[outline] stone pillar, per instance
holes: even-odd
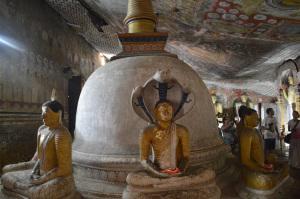
[[[295,99],[296,97],[295,101],[296,107],[295,105],[296,112],[297,110],[300,114],[300,83],[299,83],[296,88],[295,95]]]
[[[279,111],[278,115],[279,127],[282,128],[285,123],[286,108],[285,103],[285,99],[283,94],[283,90],[281,89],[280,88],[279,93],[277,104]]]

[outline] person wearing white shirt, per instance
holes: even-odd
[[[280,138],[279,137],[279,132],[277,126],[277,121],[275,117],[274,116],[274,110],[271,108],[266,109],[267,117],[263,120],[262,125],[263,135],[265,147],[265,151],[267,155],[271,151],[275,150],[276,139]]]

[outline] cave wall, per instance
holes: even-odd
[[[64,106],[67,113],[68,111],[68,78],[73,75],[81,75],[84,81],[97,67],[101,66],[99,53],[95,50],[80,36],[75,33],[56,12],[43,1],[39,0],[0,0],[0,112],[0,168],[7,164],[22,161],[26,161],[31,158],[35,150],[37,128],[41,123],[40,115],[41,111],[41,104],[50,98],[52,89],[56,88],[57,98]]]

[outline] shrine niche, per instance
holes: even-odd
[[[283,96],[286,101],[290,106],[290,107],[292,110],[296,110],[296,94],[297,96],[296,73],[289,69],[282,73],[280,80],[280,88],[281,86]]]
[[[299,70],[296,61],[292,60],[287,60],[281,66],[280,65],[277,74],[278,72],[278,88],[279,88],[277,100],[277,104],[280,114],[279,118],[280,124],[281,126],[287,124],[288,120],[292,118],[292,112],[295,111],[300,111],[300,105],[299,84],[298,76]]]

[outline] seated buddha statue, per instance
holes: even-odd
[[[189,132],[184,126],[176,124],[172,122],[173,114],[174,114],[173,107],[171,103],[167,101],[158,102],[154,110],[155,116],[155,124],[150,125],[145,129],[141,135],[140,140],[140,159],[143,166],[149,171],[158,176],[167,177],[178,175],[182,173],[186,170],[189,160]],[[151,148],[153,148],[154,155],[154,161],[149,159]]]
[[[72,138],[67,128],[64,127],[62,123],[63,109],[62,105],[58,101],[54,100],[45,102],[42,106],[42,111],[43,125],[38,129],[37,138],[37,146],[36,151],[31,161],[4,166],[3,171],[4,174],[1,179],[2,181],[4,194],[22,198],[39,199],[49,199],[74,198],[73,194],[75,189],[72,173],[71,146],[72,142]]]
[[[254,110],[249,108],[246,113],[244,119],[244,126],[241,130],[240,137],[240,158],[242,166],[242,178],[246,187],[251,189],[262,190],[271,190],[281,181],[287,176],[287,168],[283,162],[277,162],[267,163],[264,153],[264,148],[263,141],[262,137],[260,133],[255,127],[257,127],[259,121],[257,112]]]
[[[175,123],[175,121],[184,115],[193,108],[194,98],[189,89],[183,88],[176,79],[170,77],[169,71],[158,71],[151,79],[147,81],[143,87],[139,87],[134,90],[132,94],[132,107],[138,116],[150,123],[141,133],[139,138],[140,162],[145,169],[129,173],[126,179],[127,186],[123,193],[123,199],[138,199],[143,198],[145,199],[156,198],[158,193],[162,194],[167,198],[173,198],[190,199],[197,198],[207,190],[208,185],[213,191],[207,193],[206,198],[219,198],[220,194],[220,190],[215,183],[215,174],[213,170],[200,168],[193,166],[189,166],[190,153],[189,132],[185,126]]]

